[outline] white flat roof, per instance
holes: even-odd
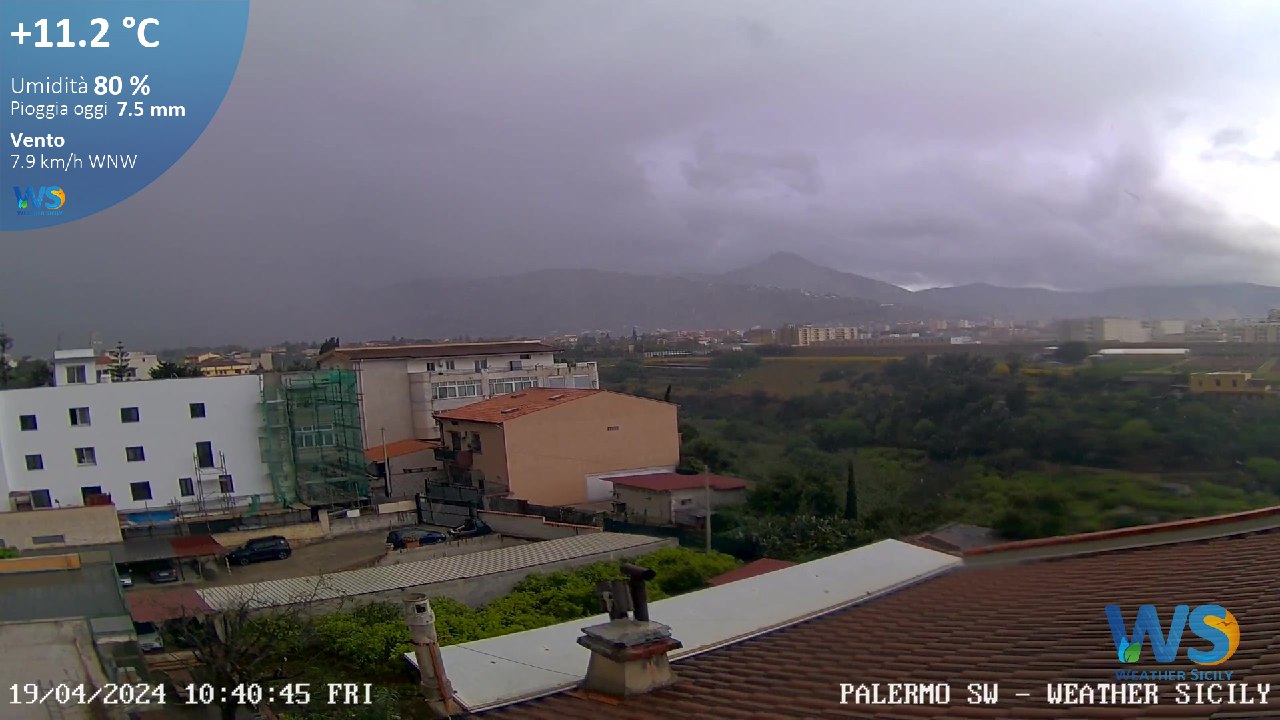
[[[670,654],[671,660],[697,654],[856,603],[961,565],[961,558],[893,540],[888,540],[804,564],[650,603],[650,619],[671,626],[672,635],[685,646]],[[478,712],[558,692],[575,686],[585,675],[590,652],[576,643],[582,628],[609,621],[605,614],[538,629],[440,648],[445,669],[457,697],[469,712]],[[411,652],[405,656],[416,666],[416,659]]]
[[[202,589],[197,592],[213,610],[225,610],[244,605],[261,608],[285,606],[303,602],[321,601],[408,588],[537,567],[542,565],[594,555],[629,550],[642,554],[657,549],[666,539],[643,535],[601,532],[433,559],[315,576],[285,579]]]
[[[1166,355],[1189,354],[1191,349],[1183,348],[1109,348],[1099,350],[1097,354],[1104,355],[1122,355],[1126,354],[1141,355]]]

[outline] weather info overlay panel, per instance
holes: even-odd
[[[249,15],[249,0],[3,0],[0,4],[0,128],[6,148],[0,168],[0,230],[22,231],[69,223],[108,209],[142,190],[177,162],[206,128],[224,98],[239,63]]]

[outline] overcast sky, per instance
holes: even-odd
[[[725,270],[786,249],[830,266],[914,287],[977,282],[1069,288],[1243,280],[1280,285],[1280,2],[1139,0],[808,0],[578,1],[275,0],[254,4],[244,57],[226,102],[201,140],[177,166],[141,194],[94,218],[53,230],[0,236],[8,244],[0,270],[0,318],[17,334],[82,333],[79,314],[105,311],[141,322],[188,302],[228,301],[248,314],[276,304],[298,310],[318,288],[350,289],[436,275],[494,275],[548,267],[584,267],[651,272]]]

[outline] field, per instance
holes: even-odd
[[[873,370],[886,362],[902,359],[894,357],[867,357],[852,356],[841,358],[799,357],[766,358],[759,367],[746,371],[731,384],[732,391],[747,395],[759,389],[779,397],[788,397],[807,394],[821,390],[846,377],[855,377],[868,370]],[[821,380],[825,377],[830,378],[827,383]]]

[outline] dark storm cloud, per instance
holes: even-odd
[[[1178,138],[1196,138],[1195,154],[1220,130],[1241,132],[1231,150],[1265,158],[1275,145],[1249,149],[1244,142],[1272,122],[1256,98],[1274,97],[1276,5],[1260,3],[969,0],[965,3],[723,0],[592,3],[569,0],[344,3],[334,0],[255,2],[242,67],[218,117],[186,158],[150,188],[99,217],[50,231],[10,235],[0,303],[24,314],[2,318],[20,339],[149,331],[147,343],[319,336],[336,321],[330,300],[414,278],[508,274],[531,268],[588,266],[643,271],[714,270],[785,248],[844,269],[906,283],[990,282],[1078,287],[1161,281],[1245,279],[1278,283],[1275,228],[1248,220],[1172,163]],[[1214,156],[1215,169],[1235,160]]]

